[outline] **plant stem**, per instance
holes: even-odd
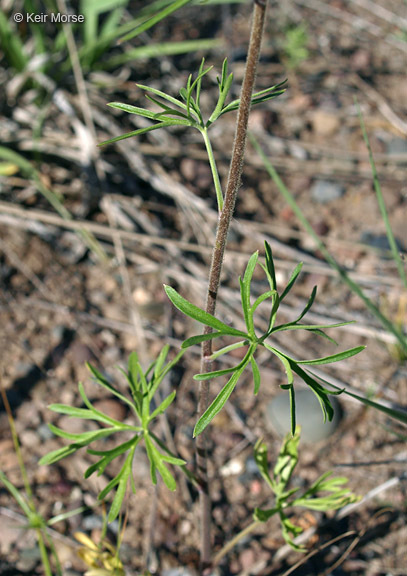
[[[215,160],[211,143],[208,134],[208,130],[205,126],[205,128],[201,130],[202,136],[203,136],[207,152],[210,166],[215,187],[216,194],[218,206],[218,212],[221,213],[223,209],[223,195],[221,185],[217,168]]]
[[[255,530],[262,522],[258,521],[254,521],[242,530],[225,545],[214,557],[212,565],[212,568],[216,567],[220,562],[224,556],[228,554],[240,540]]]
[[[238,111],[235,137],[232,154],[224,205],[219,217],[214,248],[209,276],[206,309],[209,314],[214,314],[228,232],[234,209],[238,190],[240,186],[247,133],[247,128],[252,96],[263,33],[266,5],[266,0],[255,0],[253,8],[253,18],[244,78],[241,91],[240,105]],[[204,569],[210,566],[211,550],[211,506],[208,483],[206,443],[206,431],[197,437],[196,448],[197,468],[200,485],[201,556],[201,568]],[[209,381],[202,381],[199,386],[198,415],[200,418],[207,408],[209,399]],[[210,371],[211,367],[212,341],[207,341],[202,344],[201,373]],[[204,332],[211,333],[211,327],[205,327]]]

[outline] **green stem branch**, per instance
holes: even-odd
[[[216,164],[211,143],[208,134],[208,130],[205,126],[201,131],[205,144],[208,156],[210,166],[214,183],[216,194],[218,206],[218,212],[221,213],[223,209],[223,195],[219,175]]]

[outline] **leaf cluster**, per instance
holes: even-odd
[[[176,391],[171,393],[154,408],[158,396],[157,392],[162,380],[182,356],[183,350],[172,360],[165,364],[170,346],[164,346],[157,358],[144,373],[135,351],[129,356],[128,371],[122,371],[126,378],[131,395],[131,399],[120,392],[97,370],[88,364],[90,370],[96,383],[104,388],[130,407],[140,425],[134,426],[121,422],[96,409],[85,394],[83,385],[79,382],[79,392],[86,408],[78,408],[62,404],[53,404],[48,407],[55,412],[77,418],[95,421],[106,426],[97,430],[80,433],[69,433],[49,423],[49,428],[54,434],[70,441],[70,444],[49,453],[40,460],[40,464],[52,464],[99,440],[124,432],[132,432],[132,437],[109,450],[86,449],[88,453],[100,458],[85,471],[85,479],[96,472],[98,476],[102,475],[109,464],[118,457],[125,455],[124,462],[119,472],[100,493],[98,497],[101,501],[116,487],[116,491],[107,521],[111,522],[118,516],[129,481],[134,493],[136,489],[133,476],[133,461],[136,448],[143,439],[150,464],[150,473],[153,484],[157,484],[157,471],[159,472],[166,486],[171,490],[176,490],[176,481],[166,464],[185,466],[185,461],[173,455],[151,429],[153,421],[161,414],[165,412],[175,399]]]
[[[241,303],[247,331],[235,329],[186,300],[171,287],[165,285],[165,290],[173,305],[186,315],[212,329],[210,333],[191,337],[183,342],[182,348],[187,348],[193,345],[225,336],[240,338],[238,342],[224,347],[212,354],[210,359],[214,360],[224,354],[241,347],[247,347],[243,360],[233,367],[195,375],[194,379],[201,381],[224,375],[230,375],[229,380],[195,425],[194,437],[200,434],[225,405],[246,367],[251,366],[254,384],[254,394],[258,393],[260,386],[260,371],[255,358],[256,349],[264,347],[281,361],[286,373],[287,383],[281,386],[289,392],[291,409],[291,429],[293,436],[296,428],[294,374],[298,375],[313,391],[320,403],[324,419],[332,420],[334,411],[329,398],[330,394],[340,394],[342,390],[334,391],[326,389],[313,374],[303,369],[303,365],[312,366],[333,363],[352,356],[363,350],[365,346],[360,346],[338,353],[320,358],[308,360],[296,360],[284,353],[268,341],[274,334],[282,331],[303,329],[316,335],[321,336],[336,344],[334,340],[324,332],[324,329],[344,326],[352,322],[345,322],[333,324],[314,325],[302,324],[300,322],[313,305],[318,289],[314,288],[301,314],[293,321],[281,324],[276,323],[278,309],[281,303],[288,294],[299,276],[302,266],[302,262],[295,267],[287,284],[281,293],[278,292],[275,270],[271,248],[266,241],[265,246],[265,265],[261,264],[270,287],[253,302],[251,298],[251,283],[258,260],[258,251],[250,257],[243,278],[239,279],[240,283]],[[268,299],[271,303],[267,332],[258,336],[255,331],[254,314],[257,308]]]
[[[146,93],[146,98],[162,110],[155,112],[148,109],[118,102],[112,102],[108,104],[110,107],[154,121],[154,124],[102,142],[99,146],[115,142],[162,128],[173,126],[191,126],[202,132],[206,131],[216,120],[226,113],[237,110],[240,103],[240,98],[226,103],[233,81],[233,74],[228,72],[228,60],[224,59],[221,77],[217,77],[218,89],[218,100],[208,120],[203,119],[200,100],[203,77],[212,70],[212,66],[205,68],[205,62],[203,58],[197,76],[193,81],[192,73],[188,76],[186,87],[180,88],[179,97],[174,97],[160,90],[140,84],[136,85]],[[286,81],[252,94],[252,106],[269,100],[281,94],[285,91],[284,85]]]
[[[325,512],[329,510],[336,510],[360,499],[343,486],[348,482],[346,477],[330,477],[332,472],[323,473],[303,494],[298,495],[299,488],[287,488],[298,461],[298,446],[300,438],[300,430],[298,426],[294,435],[288,434],[284,440],[271,476],[268,467],[267,445],[260,440],[255,444],[255,461],[263,478],[271,489],[275,497],[275,505],[269,509],[255,508],[254,519],[261,522],[265,522],[275,514],[279,514],[284,539],[292,548],[298,551],[304,551],[303,547],[296,545],[293,539],[303,531],[301,527],[294,524],[287,515],[287,508],[301,507],[317,511]]]

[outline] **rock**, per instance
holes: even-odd
[[[371,55],[370,51],[363,49],[359,49],[351,55],[349,62],[352,68],[356,71],[364,71],[368,70],[371,65]]]
[[[196,576],[196,572],[192,571],[188,568],[180,567],[175,567],[177,568],[173,568],[167,569],[162,572],[162,576]]]
[[[317,398],[313,392],[309,389],[301,389],[296,391],[296,414],[297,424],[301,426],[301,440],[308,443],[317,442],[325,439],[332,435],[338,426],[342,415],[342,411],[339,402],[335,396],[330,396],[330,400],[334,409],[334,414],[332,422],[326,421],[324,424],[321,408]],[[266,416],[266,424],[274,430],[279,435],[283,437],[291,430],[290,406],[289,393],[283,393],[274,398],[266,407],[265,418]]]
[[[362,233],[360,239],[361,243],[367,244],[369,246],[380,251],[389,251],[391,250],[387,235],[385,234],[375,234],[372,232],[367,231]],[[398,252],[403,252],[404,248],[402,244],[397,238],[395,240]],[[391,258],[391,255],[388,256]]]
[[[330,136],[334,134],[338,131],[340,127],[341,121],[339,117],[335,112],[331,112],[324,110],[319,109],[314,112],[312,116],[312,125],[313,131],[317,134],[324,136]]]
[[[77,340],[70,346],[70,351],[73,362],[77,364],[84,364],[88,362],[92,363],[96,359],[91,349],[85,344]]]
[[[406,154],[407,156],[407,139],[405,139],[397,137],[398,138],[393,138],[387,142],[386,146],[386,150],[387,154],[391,156],[394,155]]]
[[[338,199],[342,197],[345,193],[345,188],[340,184],[335,182],[331,182],[326,180],[317,180],[313,185],[311,189],[311,195],[312,199],[321,204],[325,204]]]
[[[106,398],[93,402],[94,407],[101,412],[112,418],[121,422],[126,418],[127,412],[127,407],[121,402],[117,400],[113,399]]]

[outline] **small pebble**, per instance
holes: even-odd
[[[189,568],[178,567],[176,568],[172,568],[165,570],[162,572],[162,576],[196,576],[196,573],[191,571]]]
[[[406,154],[407,156],[407,139],[399,138],[393,138],[387,142],[386,146],[386,150],[387,154],[391,156],[394,155]]]
[[[366,244],[371,247],[381,251],[390,251],[390,246],[388,238],[386,234],[375,234],[371,232],[362,232],[360,239],[361,243]],[[403,251],[404,248],[399,240],[395,238],[396,245],[399,252]],[[389,255],[390,259],[392,257]]]
[[[311,195],[312,199],[321,204],[325,204],[331,202],[340,198],[345,194],[345,188],[341,184],[324,180],[317,180],[313,185],[311,189]]]
[[[297,424],[301,426],[301,440],[308,443],[317,442],[325,439],[332,435],[338,426],[341,419],[341,408],[339,402],[335,396],[328,396],[334,409],[334,415],[331,423],[327,420],[324,424],[322,411],[318,400],[313,391],[309,389],[296,390],[295,396],[296,400],[296,418]],[[284,393],[275,397],[266,407],[266,422],[279,436],[285,436],[291,429],[290,404],[288,393]]]

